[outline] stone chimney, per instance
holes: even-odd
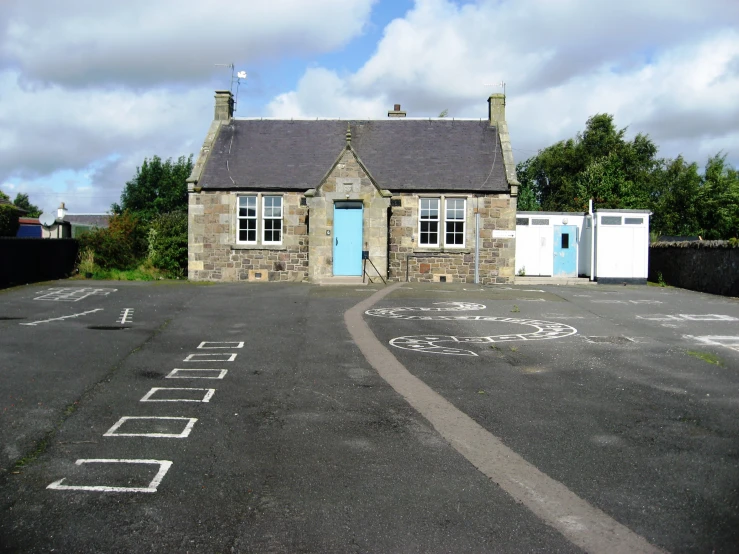
[[[491,95],[488,100],[489,106],[489,124],[492,126],[498,126],[498,122],[505,122],[505,94],[499,93]]]
[[[65,217],[68,211],[66,207],[64,202],[61,202],[61,203],[57,211],[57,220],[64,220]]]
[[[399,104],[395,104],[393,110],[389,111],[388,112],[388,117],[398,117],[402,118],[406,117],[406,113],[405,111],[401,111],[401,105]]]
[[[227,90],[217,90],[215,93],[215,109],[214,120],[228,121],[233,117],[234,109],[234,101],[233,94]]]

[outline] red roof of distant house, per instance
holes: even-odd
[[[41,224],[38,218],[28,218],[21,217],[19,218],[19,222],[20,224],[31,225],[41,225]]]

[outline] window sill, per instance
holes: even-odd
[[[422,247],[414,250],[413,251],[414,254],[426,254],[445,253],[468,254],[472,253],[472,250],[467,248],[460,248],[438,247]]]
[[[256,244],[246,244],[236,243],[230,245],[231,250],[262,250],[283,251],[287,251],[287,247],[281,244],[277,245],[269,244],[270,245]]]

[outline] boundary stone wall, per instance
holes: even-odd
[[[649,281],[658,282],[660,273],[667,284],[681,288],[727,296],[739,296],[739,248],[733,247],[726,241],[697,241],[693,242],[659,243],[651,245],[649,251]]]

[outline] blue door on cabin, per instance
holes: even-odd
[[[338,202],[334,204],[333,253],[333,276],[362,276],[362,244],[363,222],[363,206],[361,202]]]
[[[554,225],[554,254],[553,277],[577,277],[577,226],[563,225],[560,226]]]

